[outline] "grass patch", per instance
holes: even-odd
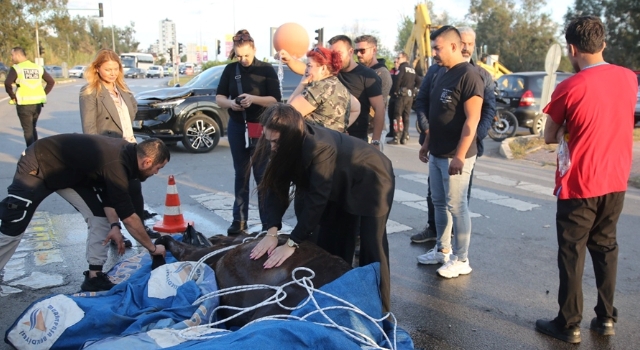
[[[182,86],[191,80],[195,75],[193,76],[180,76],[176,83],[175,79],[171,79],[168,84],[168,86],[173,86],[177,83],[179,83],[181,87]]]
[[[640,127],[635,127],[633,133],[633,140],[636,141],[640,141]]]
[[[520,159],[524,158],[526,154],[536,151],[540,149],[551,150],[555,150],[555,145],[547,145],[542,137],[524,137],[522,138],[516,138],[509,144],[512,154],[515,159]]]

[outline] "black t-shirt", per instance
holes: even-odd
[[[464,124],[467,118],[464,109],[464,103],[473,96],[484,97],[484,83],[477,69],[467,62],[463,62],[453,67],[436,79],[430,93],[429,108],[428,116],[430,132],[429,149],[432,155],[445,158],[452,158],[455,154],[460,139]],[[465,159],[477,155],[476,141],[472,143],[466,154]]]
[[[357,119],[347,130],[350,135],[359,138],[366,138],[370,119],[369,113],[371,106],[369,98],[382,95],[382,83],[380,78],[375,71],[358,63],[355,68],[348,72],[340,72],[337,77],[353,96],[360,102],[361,106],[360,114]]]
[[[142,197],[142,193],[129,193],[129,181],[139,177],[139,172],[136,151],[136,145],[120,138],[114,138],[100,135],[78,134],[60,134],[37,140],[33,145],[40,172],[46,187],[53,191],[61,189],[82,186],[98,187],[104,190],[102,200],[105,206],[113,207],[121,219],[127,218],[135,213],[132,196]]]
[[[232,63],[227,65],[222,73],[216,94],[224,96],[234,100],[240,93],[238,92],[237,83],[235,79],[236,73],[236,66],[239,66],[243,93],[258,96],[273,96],[279,103],[282,98],[280,90],[278,78],[273,66],[269,63],[254,59],[253,63],[248,67],[244,67],[237,62]],[[257,104],[253,104],[245,110],[248,122],[258,122],[259,117],[265,108]],[[228,109],[229,117],[237,122],[244,123],[243,112],[238,112]]]

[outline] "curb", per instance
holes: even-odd
[[[518,136],[516,137],[508,138],[502,141],[499,150],[499,154],[505,158],[511,160],[513,159],[513,157],[510,146],[510,143],[514,141],[514,140],[526,138],[536,138],[541,136],[535,134],[533,135]]]
[[[67,79],[69,80],[57,81],[56,80],[55,85],[62,84],[64,84],[76,82],[76,79]]]

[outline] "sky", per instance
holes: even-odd
[[[255,41],[258,58],[268,57],[270,53],[270,28],[289,22],[298,23],[306,29],[310,39],[310,44],[314,44],[315,29],[324,28],[324,41],[335,35],[340,34],[357,24],[364,32],[377,31],[381,44],[393,51],[397,34],[397,28],[403,16],[409,16],[413,19],[417,0],[392,0],[393,7],[384,8],[371,2],[366,4],[360,1],[338,0],[307,1],[274,0],[270,1],[258,0],[228,1],[218,0],[183,0],[177,1],[157,0],[153,1],[113,0],[102,0],[104,9],[104,25],[109,26],[113,24],[121,28],[134,21],[136,33],[135,39],[141,43],[139,48],[145,50],[159,38],[160,21],[167,18],[175,22],[178,42],[185,44],[192,43],[208,46],[210,60],[215,58],[215,40],[224,42],[226,34],[232,34],[241,29],[248,29]],[[470,0],[435,0],[434,12],[438,13],[446,10],[453,18],[462,19],[468,11]],[[98,0],[68,0],[69,13],[73,16],[97,16]],[[552,18],[560,24],[568,6],[573,4],[575,0],[549,0],[544,11],[551,14]],[[95,12],[75,9],[96,8]],[[222,55],[226,51],[222,43]]]

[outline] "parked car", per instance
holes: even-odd
[[[146,77],[149,78],[157,77],[159,78],[163,78],[164,76],[164,72],[163,67],[155,65],[150,67],[149,68],[146,73]]]
[[[9,67],[3,64],[5,63],[0,62],[0,81],[3,82],[6,80],[6,76],[8,75]]]
[[[519,126],[528,128],[532,134],[540,134],[542,131],[546,122],[543,113],[539,112],[540,100],[542,93],[543,81],[547,72],[520,72],[504,75],[497,79],[496,83],[499,96],[509,104],[508,109],[516,116]],[[556,72],[556,85],[572,75],[573,73]]]
[[[180,141],[190,152],[197,153],[209,152],[216,147],[221,137],[225,136],[229,117],[227,110],[219,107],[215,101],[218,84],[225,65],[208,68],[181,87],[172,87],[149,91],[136,94],[138,109],[133,125],[133,129],[136,136],[145,137],[156,137],[161,139],[169,145],[174,145]],[[284,98],[289,97],[299,83],[301,77],[291,71],[288,67],[284,67],[284,78],[282,85]]]
[[[137,68],[130,68],[124,73],[125,78],[145,78],[145,73],[143,69]]]
[[[84,72],[87,66],[77,65],[70,69],[69,68],[68,74],[69,72],[69,77],[73,77],[82,78],[84,74]]]
[[[53,78],[62,78],[63,76],[63,72],[62,67],[53,65],[45,65],[44,68]]]

